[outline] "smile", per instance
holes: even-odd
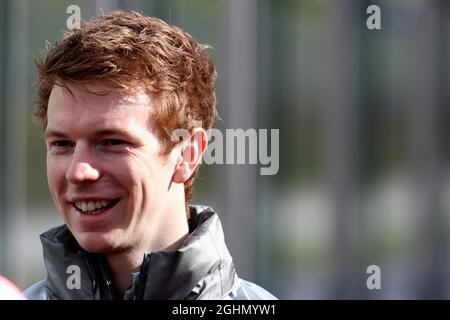
[[[107,200],[85,201],[78,201],[71,204],[77,209],[83,213],[92,214],[98,214],[109,208],[113,207],[119,200],[115,200]]]

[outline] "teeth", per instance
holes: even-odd
[[[88,203],[88,211],[94,211],[95,209],[95,203],[91,201],[89,202]]]
[[[103,208],[107,206],[112,202],[108,200],[100,200],[98,201],[94,201],[84,202],[86,201],[75,202],[75,206],[79,209],[84,212],[90,212],[98,210]]]

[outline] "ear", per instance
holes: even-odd
[[[183,183],[187,181],[191,176],[197,168],[206,149],[207,143],[207,136],[206,131],[202,128],[194,128],[192,133],[190,137],[184,142],[177,160],[177,163],[172,177],[172,181],[176,183]]]

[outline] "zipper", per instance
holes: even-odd
[[[98,256],[98,263],[102,278],[106,287],[106,290],[102,290],[105,296],[104,295],[103,299],[108,300],[116,300],[116,294],[114,288],[112,284],[111,277],[108,269],[106,266],[105,262],[102,257]]]
[[[148,272],[146,272],[148,264],[149,264],[151,257],[151,253],[145,253],[144,256],[143,262],[140,268],[138,283],[135,290],[133,300],[144,300],[145,289],[147,281]]]
[[[100,255],[95,254],[83,253],[86,264],[91,275],[92,282],[93,288],[93,299],[96,300],[96,295],[98,292],[98,298],[101,300],[115,300],[116,296],[114,288],[112,284],[111,277],[109,272],[104,261]]]
[[[98,284],[96,280],[96,276],[92,265],[86,253],[85,252],[81,252],[82,255],[86,265],[88,269],[89,275],[90,273],[90,278],[92,279],[92,283],[93,291],[92,299],[95,300],[95,296],[97,291],[98,291]]]

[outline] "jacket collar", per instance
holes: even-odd
[[[211,208],[203,206],[190,206],[192,231],[181,247],[175,251],[165,251],[146,253],[139,273],[134,275],[133,283],[125,293],[125,299],[220,299],[227,295],[238,286],[237,277],[232,259],[224,242],[224,237],[220,221],[217,215]],[[46,284],[47,299],[114,299],[114,293],[110,280],[109,271],[105,262],[101,255],[86,252],[80,247],[66,225],[51,229],[41,235],[45,263],[48,274]],[[77,272],[81,276],[79,288],[72,288],[77,284],[73,276]]]

